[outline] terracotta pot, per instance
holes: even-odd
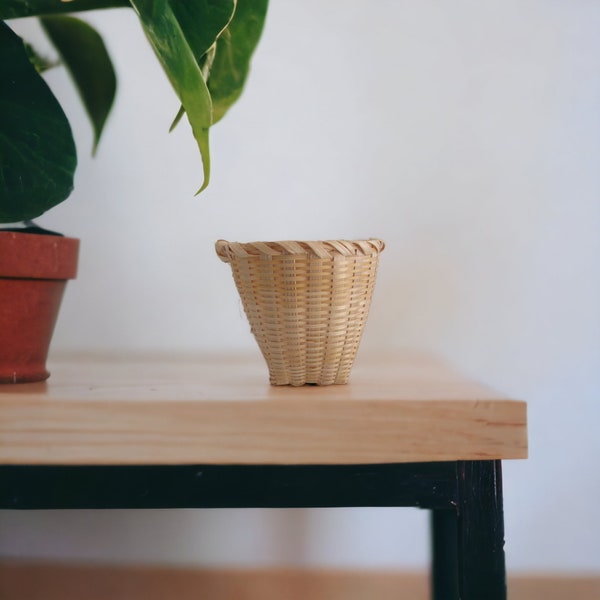
[[[17,383],[47,380],[49,373],[46,368],[47,355],[67,280],[76,277],[79,240],[60,236],[0,231],[0,383]]]

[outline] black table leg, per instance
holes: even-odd
[[[432,550],[431,569],[432,600],[458,600],[458,555],[457,532],[457,513],[455,509],[435,509],[431,511]]]
[[[504,533],[501,466],[501,461],[472,461],[458,462],[458,564],[459,598],[463,600],[507,600],[504,546]]]

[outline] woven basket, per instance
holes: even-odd
[[[369,309],[374,286],[379,254],[385,248],[381,240],[351,241],[319,241],[311,242],[293,241],[237,243],[220,240],[215,244],[218,257],[231,265],[234,279],[253,333],[268,366],[271,384],[300,386],[306,384],[330,385],[347,383],[360,341]]]

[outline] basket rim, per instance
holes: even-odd
[[[304,241],[299,240],[247,242],[243,243],[237,242],[229,242],[225,240],[218,240],[215,245],[216,254],[225,262],[229,262],[234,258],[245,258],[265,256],[298,255],[309,255],[321,258],[330,258],[336,255],[347,256],[370,256],[377,255],[384,250],[385,244],[382,240],[374,238],[362,240],[326,240]]]

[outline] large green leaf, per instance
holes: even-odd
[[[201,64],[201,59],[209,50],[220,33],[227,27],[233,16],[236,8],[236,0],[169,0],[169,4],[187,42],[199,64]]]
[[[73,177],[77,162],[75,146],[68,121],[58,102],[46,84],[29,61],[23,42],[6,24],[0,23],[0,124],[0,222],[12,222],[34,218],[64,200],[73,189]]]
[[[0,19],[4,20],[24,17],[45,15],[70,13],[98,9],[118,7],[126,7],[130,6],[129,0],[71,0],[67,1],[55,0],[0,0]]]
[[[211,96],[213,108],[213,123],[219,121],[240,96],[247,78],[250,66],[250,60],[261,36],[267,12],[268,0],[238,0],[233,18],[226,29],[217,41],[215,56],[210,71],[208,82],[208,86]]]
[[[268,0],[237,0],[235,12],[232,19],[219,36],[210,54],[210,61],[206,60],[207,54],[195,53],[196,59],[203,68],[203,73],[211,95],[213,125],[220,120],[241,95],[250,69],[250,61],[262,34],[268,6]],[[170,130],[175,127],[185,112],[182,107],[174,120]]]
[[[102,39],[96,30],[82,20],[69,16],[55,15],[40,18],[41,24],[59,53],[63,63],[67,68],[75,83],[94,130],[94,140],[93,151],[95,151],[114,100],[116,89],[116,78],[112,63]]]
[[[195,52],[215,40],[233,13],[235,4],[233,0],[165,0],[130,0],[139,16],[147,36],[186,112],[202,157],[204,179],[199,193],[209,184],[210,173],[209,130],[212,123],[212,106],[209,92],[203,76],[201,66],[197,60]],[[228,18],[224,19],[223,5],[230,5],[230,13]],[[204,30],[202,36],[193,31],[195,28]]]

